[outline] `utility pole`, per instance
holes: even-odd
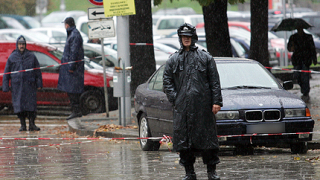
[[[117,16],[117,43],[117,47],[118,59],[121,58],[121,60],[125,63],[120,63],[125,65],[122,68],[124,72],[126,68],[127,67],[130,67],[130,54],[129,33],[129,16]],[[124,96],[125,97],[121,97],[121,115],[122,120],[121,121],[123,126],[126,126],[126,122],[131,119],[131,96],[128,97]],[[130,87],[128,88],[122,87],[125,88],[126,93],[130,93]]]

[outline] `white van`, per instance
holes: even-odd
[[[204,19],[202,14],[199,14],[195,15],[180,15],[164,16],[160,17],[158,21],[157,22],[155,32],[160,35],[169,35],[174,32],[176,32],[179,27],[183,24],[185,23],[189,23],[195,26],[200,23],[204,23]]]
[[[76,24],[76,28],[80,31],[84,33],[88,36],[88,24],[87,26],[88,20],[88,16],[86,15],[87,16],[82,16],[77,19]]]

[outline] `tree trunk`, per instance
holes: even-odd
[[[154,49],[153,45],[130,45],[130,63],[133,67],[131,75],[132,79],[131,84],[131,93],[133,96],[138,85],[145,83],[155,70],[156,70],[154,53]],[[151,1],[149,0],[135,0],[136,14],[129,17],[130,39],[129,38],[130,43],[148,43],[153,44],[152,20]]]
[[[205,26],[207,49],[213,56],[220,57],[232,57],[230,38],[228,26],[227,11],[227,3],[229,3],[225,0],[215,0],[215,2],[210,4],[209,6],[203,6],[203,11]]]
[[[268,1],[252,0],[251,1],[251,41],[249,58],[258,61],[263,65],[265,66],[269,66],[269,62],[268,41]]]

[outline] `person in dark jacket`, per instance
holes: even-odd
[[[303,28],[299,27],[297,29],[297,33],[294,34],[290,36],[287,46],[288,51],[293,52],[291,59],[293,65],[295,70],[309,70],[312,63],[315,65],[317,64],[317,59],[315,47],[312,35],[308,34],[304,32]],[[310,74],[305,72],[294,72],[295,80],[296,78],[300,87],[302,95],[300,98],[306,102],[308,102],[310,98],[309,96],[310,88]]]
[[[196,152],[201,152],[204,164],[207,164],[207,170],[209,179],[220,179],[216,172],[216,166],[220,161],[218,155],[219,148],[216,125],[215,114],[222,108],[222,100],[219,76],[214,59],[209,53],[203,50],[199,50],[195,45],[198,39],[195,27],[185,22],[177,30],[181,46],[180,50],[169,57],[164,71],[163,80],[164,91],[168,99],[173,105],[173,150],[180,152],[180,165],[184,166],[186,173],[185,179],[196,179],[196,175],[194,171],[195,155]]]
[[[38,131],[41,129],[35,125],[35,121],[37,108],[37,101],[36,97],[37,93],[37,89],[42,89],[42,77],[40,69],[35,69],[35,70],[23,72],[7,74],[3,75],[3,83],[2,88],[4,92],[8,92],[11,90],[12,94],[12,102],[14,110],[14,113],[16,113],[20,120],[21,126],[19,131],[26,131],[26,121],[25,123],[26,116],[29,120],[29,131]],[[21,36],[17,38],[16,49],[12,52],[7,61],[5,68],[4,73],[23,70],[27,69],[38,68],[39,67],[39,63],[35,55],[30,51],[26,49],[26,42],[25,37]],[[11,78],[11,89],[10,88],[8,83]]]
[[[58,89],[62,91],[67,92],[69,98],[72,111],[71,115],[66,119],[68,120],[73,118],[82,116],[80,105],[80,98],[81,94],[84,90],[84,65],[83,58],[84,60],[83,40],[79,32],[76,28],[74,20],[72,17],[69,17],[64,20],[65,27],[67,32],[67,38],[66,43],[64,49],[63,56],[60,63],[71,63],[60,67],[58,84]]]

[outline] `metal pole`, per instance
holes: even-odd
[[[122,120],[121,122],[122,118],[120,117],[122,117],[122,113],[121,108],[122,107],[121,104],[121,99],[122,101],[121,97],[118,97],[118,104],[119,118],[119,125],[122,125]],[[121,67],[120,63],[121,59],[122,58],[118,58],[118,67]],[[119,77],[118,77],[119,79],[121,78]],[[120,76],[120,73],[119,74]]]
[[[284,49],[280,49],[279,53],[280,51],[280,67],[283,67],[284,65]]]
[[[284,62],[284,66],[288,66],[288,57],[287,42],[287,38],[288,40],[287,35],[287,31],[284,31],[284,47],[285,45],[284,49],[285,53]],[[286,0],[283,0],[283,17],[284,15],[283,19],[286,19]]]
[[[109,114],[108,99],[107,83],[106,78],[106,70],[105,61],[104,46],[104,42],[103,44],[104,38],[100,38],[101,42],[102,59],[103,65],[103,72],[104,88],[105,103],[106,111],[106,117],[109,117]]]
[[[117,43],[118,49],[117,51],[118,55],[118,59],[120,56],[125,65],[129,67],[130,65],[130,54],[129,35],[129,16],[117,16]],[[123,115],[122,116],[124,124],[125,126],[126,122],[126,119],[130,119],[131,115],[131,96],[127,97],[123,96],[122,102],[126,102],[121,104],[122,108],[121,111]],[[128,92],[125,94],[130,93],[130,87],[130,86],[126,88],[124,87]],[[125,71],[125,67],[122,67],[124,71]]]
[[[126,107],[125,109],[126,105],[125,99],[126,95],[126,76],[125,63],[123,60],[122,64],[123,62],[123,113],[125,116],[126,112]],[[123,126],[126,126],[126,116],[125,117],[124,115]]]

